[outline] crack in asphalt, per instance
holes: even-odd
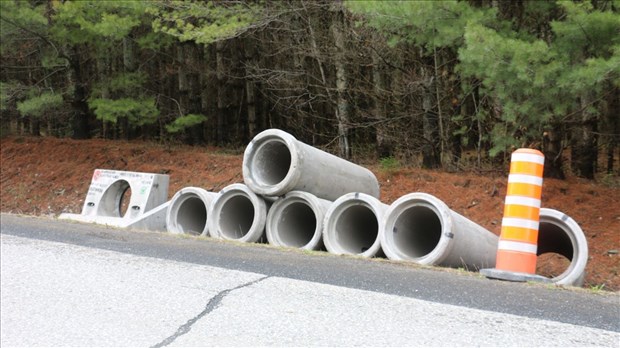
[[[220,305],[223,298],[227,296],[230,292],[246,287],[253,285],[271,277],[269,276],[265,276],[250,282],[245,283],[236,287],[224,290],[220,292],[210,299],[203,311],[193,318],[192,318],[178,328],[176,332],[162,341],[150,347],[153,348],[159,348],[164,347],[172,343],[179,337],[189,332],[194,324],[199,320],[214,310]]]

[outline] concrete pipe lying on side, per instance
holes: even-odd
[[[170,202],[166,216],[166,227],[168,232],[173,233],[183,233],[206,236],[208,233],[207,223],[208,217],[208,210],[212,202],[217,195],[216,193],[210,192],[198,187],[186,187],[177,192],[173,197]]]
[[[566,270],[558,276],[551,279],[551,282],[560,285],[567,285],[582,286],[585,275],[585,269],[588,258],[588,247],[586,238],[582,230],[576,222],[565,214],[554,209],[542,208],[540,214],[537,255],[548,253],[556,253],[561,255],[570,260],[570,264]]]
[[[266,218],[268,211],[268,203],[249,189],[246,185],[240,184],[234,184],[224,187],[212,202],[207,222],[209,233],[212,237],[221,239],[232,240],[251,243],[260,241],[264,234]]]
[[[364,257],[372,257],[376,255],[381,251],[380,230],[380,222],[388,206],[382,203],[375,197],[362,193],[349,193],[342,196],[332,203],[325,215],[323,226],[323,240],[326,248],[330,253],[337,254],[341,254],[356,255]]]
[[[267,216],[266,229],[267,239],[271,245],[293,247],[309,250],[317,250],[323,247],[322,239],[323,221],[326,212],[332,203],[331,201],[321,199],[307,192],[297,191],[292,191],[275,201],[271,207]]]
[[[303,143],[288,133],[277,129],[269,129],[255,136],[245,150],[243,162],[243,175],[245,184],[255,193],[266,196],[280,196],[294,190],[309,192],[320,198],[328,200],[334,200],[349,192],[361,192],[378,198],[380,193],[378,181],[373,173],[367,169]]]
[[[452,267],[464,267],[470,270],[476,270],[487,267],[494,267],[498,241],[498,237],[494,234],[448,208],[446,204],[434,196],[424,193],[410,193],[399,198],[388,209],[383,220],[381,241],[383,250],[388,258],[394,260],[407,260],[426,265],[436,265]]]

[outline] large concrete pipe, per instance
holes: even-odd
[[[266,229],[267,239],[271,245],[293,247],[309,250],[317,250],[323,247],[322,239],[323,223],[325,213],[333,202],[321,199],[307,192],[297,191],[292,191],[275,201],[271,207],[267,216]]]
[[[303,143],[284,131],[273,129],[269,129],[258,134],[245,149],[243,163],[243,175],[245,184],[256,193],[265,196],[279,196],[294,190],[309,192],[320,198],[334,200],[343,195],[350,192],[361,192],[378,198],[380,193],[378,182],[374,174],[367,169]]]
[[[268,203],[261,197],[252,192],[246,185],[240,184],[233,184],[223,188],[212,202],[207,222],[209,233],[212,237],[222,239],[246,242],[256,242],[260,241],[264,234],[266,218],[268,210]]]
[[[207,223],[208,217],[208,210],[213,200],[217,197],[217,193],[209,192],[201,188],[195,187],[186,187],[177,192],[171,200],[166,216],[166,227],[168,232],[173,233],[183,233],[206,236],[208,233]]]
[[[581,286],[583,283],[588,256],[588,247],[586,238],[582,230],[576,222],[565,214],[554,209],[542,208],[540,214],[537,255],[548,253],[556,253],[565,257],[570,260],[570,264],[566,270],[561,274],[551,279],[551,282],[560,285],[568,285]]]
[[[337,254],[341,254],[356,255],[364,257],[372,257],[379,253],[381,249],[380,234],[380,222],[388,206],[382,203],[375,197],[362,193],[349,193],[342,196],[332,203],[325,215],[323,226],[323,240],[326,248],[330,253]]]
[[[433,196],[425,193],[412,193],[403,196],[396,200],[388,209],[382,222],[382,231],[381,240],[383,250],[388,258],[394,260],[407,260],[426,265],[438,265],[452,267],[464,267],[470,270],[477,270],[481,268],[494,266],[497,249],[498,237],[494,234],[448,208],[445,203]]]

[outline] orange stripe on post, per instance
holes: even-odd
[[[533,244],[537,244],[538,238],[538,230],[529,229],[527,228],[508,226],[502,226],[501,231],[501,240],[509,240],[523,242]]]
[[[518,162],[511,162],[510,167],[510,174],[525,174],[534,175],[542,178],[544,166],[536,163],[530,162],[522,162],[516,161]]]
[[[536,263],[537,257],[535,254],[511,251],[502,250],[498,250],[496,261],[496,268],[506,271],[518,272],[523,273],[534,274],[536,270]]]
[[[504,205],[504,217],[510,217],[528,219],[538,221],[540,214],[540,209],[538,208],[531,207],[519,205],[509,205]]]
[[[510,183],[507,187],[507,195],[526,196],[532,198],[536,198],[540,199],[542,192],[542,187],[537,185],[518,183]]]

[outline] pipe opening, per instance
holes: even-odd
[[[194,196],[196,197],[190,197],[183,201],[179,207],[176,218],[177,225],[182,233],[186,233],[194,235],[200,235],[205,228],[207,221],[207,209],[201,198]]]
[[[302,247],[308,244],[312,239],[316,231],[317,223],[316,216],[311,207],[304,203],[297,202],[289,205],[282,209],[280,220],[277,224],[277,230],[278,236],[283,245],[294,247]]]
[[[128,186],[125,188],[120,196],[119,202],[118,204],[119,216],[124,217],[127,213],[129,210],[129,203],[131,199],[131,188],[128,183]],[[138,209],[139,211],[139,206]]]
[[[574,248],[570,237],[567,232],[562,227],[550,222],[541,222],[539,225],[538,244],[537,255],[538,255],[536,273],[545,277],[554,278],[564,273],[570,266],[574,256]]]
[[[110,217],[123,217],[127,212],[131,196],[131,191],[129,183],[125,180],[118,180],[108,187],[102,196],[98,210],[98,215]]]
[[[550,252],[554,252],[563,256],[572,261],[574,251],[571,239],[568,233],[562,227],[552,223],[541,221],[539,225],[538,244],[537,254],[539,255]]]
[[[338,218],[335,225],[335,241],[345,252],[353,254],[359,254],[364,252],[370,248],[374,244],[378,237],[378,223],[376,215],[369,207],[362,205],[356,205],[348,208],[343,211]]]
[[[283,181],[286,177],[291,166],[291,154],[289,148],[284,142],[278,141],[267,141],[257,148],[251,166],[251,173],[255,180],[261,185],[276,185]]]
[[[397,218],[395,222],[393,231],[386,231],[386,233],[393,233],[394,246],[402,253],[410,258],[420,258],[432,252],[438,244],[440,240],[442,231],[442,225],[439,216],[430,208],[423,206],[415,206],[404,210]]]
[[[250,199],[245,196],[234,196],[226,201],[221,207],[219,219],[220,231],[222,235],[229,239],[239,239],[245,236],[250,230],[254,221],[255,211],[254,207]]]

